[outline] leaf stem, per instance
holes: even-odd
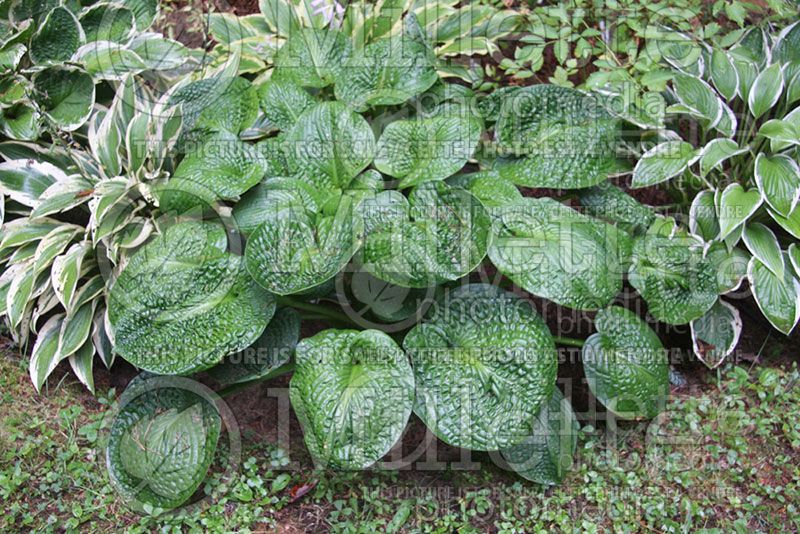
[[[571,346],[581,348],[584,346],[585,342],[584,340],[573,338],[564,337],[560,337],[556,336],[554,339],[556,344],[560,345]]]

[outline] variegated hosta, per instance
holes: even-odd
[[[661,132],[662,142],[644,153],[633,172],[633,187],[645,187],[680,178],[694,190],[699,190],[689,208],[689,229],[705,250],[704,256],[718,267],[719,294],[735,290],[745,276],[755,300],[764,315],[777,330],[788,336],[800,320],[800,275],[796,262],[800,229],[800,76],[800,22],[774,33],[755,27],[729,48],[709,47],[697,63],[674,72],[670,92],[674,104],[667,109],[668,115],[688,117],[697,125],[701,141],[696,147],[672,131]],[[734,349],[741,330],[741,322],[737,311],[720,298],[702,317],[693,318],[692,325],[695,352],[710,368],[719,365]]]

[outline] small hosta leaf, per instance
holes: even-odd
[[[696,195],[690,207],[689,218],[689,227],[691,232],[700,237],[705,241],[713,241],[719,234],[720,228],[716,213],[715,198],[715,191],[709,190],[705,190]]]
[[[708,367],[713,369],[719,366],[727,356],[731,354],[738,343],[742,328],[741,318],[738,310],[723,300],[718,300],[703,316],[690,323],[694,354]]]
[[[680,174],[692,164],[698,156],[699,151],[690,144],[680,140],[673,140],[662,143],[647,151],[639,160],[634,168],[631,186],[637,188],[655,185],[668,180]]]
[[[673,88],[678,99],[682,104],[690,109],[692,115],[699,118],[710,128],[715,127],[722,118],[723,113],[722,102],[712,88],[704,81],[701,78],[681,73],[675,73],[673,80]]]
[[[758,188],[764,200],[776,211],[782,215],[786,216],[794,210],[800,200],[800,167],[797,162],[785,155],[768,156],[763,153],[759,153],[756,159],[754,174]]]
[[[783,254],[781,250],[779,241],[775,235],[768,227],[761,223],[749,222],[744,228],[742,236],[744,242],[751,254],[770,269],[778,278],[782,278],[784,273],[785,268]]]
[[[316,464],[327,467],[347,469],[364,469],[375,463],[388,452],[400,438],[410,416],[414,399],[414,375],[405,354],[389,336],[379,331],[326,330],[299,343],[296,350],[296,369],[290,384],[290,400],[303,428],[305,442]]]
[[[719,239],[724,239],[749,218],[759,207],[762,203],[763,199],[758,189],[752,189],[745,191],[743,187],[738,183],[734,183],[729,185],[722,191],[717,208],[717,215],[720,227]]]
[[[764,113],[773,108],[778,101],[784,88],[784,81],[782,67],[780,64],[775,63],[760,72],[754,81],[748,97],[748,106],[751,113],[756,119],[760,118]]]
[[[545,324],[529,303],[514,295],[489,285],[473,284],[460,287],[439,298],[425,322],[414,327],[405,337],[404,348],[412,360],[417,387],[417,394],[414,411],[439,439],[454,446],[475,450],[495,450],[513,445],[529,435],[531,422],[550,397],[555,386],[557,361],[554,341]]]
[[[669,364],[666,352],[658,337],[646,323],[629,310],[615,306],[598,311],[595,323],[598,332],[587,339],[582,352],[583,364],[589,386],[595,397],[617,416],[624,419],[653,418],[664,408],[669,391]]]
[[[725,138],[719,138],[711,141],[703,147],[699,160],[700,176],[704,177],[723,162],[732,157],[747,152],[747,148],[739,148],[734,140]]]
[[[800,319],[800,282],[793,274],[791,269],[785,269],[782,277],[778,277],[765,265],[755,257],[752,257],[748,269],[747,277],[756,302],[764,315],[774,327],[785,335],[789,335]]]

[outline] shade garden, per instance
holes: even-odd
[[[193,501],[226,431],[218,398],[290,373],[289,397],[315,467],[337,470],[371,469],[397,444],[413,416],[448,446],[495,452],[524,480],[543,485],[560,484],[577,446],[578,420],[558,381],[560,347],[577,347],[589,392],[614,419],[643,420],[659,416],[670,392],[672,336],[656,333],[688,324],[693,358],[715,370],[736,351],[747,308],[781,336],[791,335],[800,318],[800,26],[789,6],[759,14],[757,26],[730,1],[702,30],[646,32],[647,41],[609,56],[598,49],[604,37],[588,31],[550,44],[548,29],[531,30],[531,9],[484,2],[319,2],[262,0],[258,14],[210,13],[210,40],[200,47],[187,46],[163,33],[163,14],[155,0],[86,3],[24,0],[3,3],[0,25],[0,218],[0,308],[9,336],[30,358],[31,395],[41,390],[61,364],[94,393],[94,376],[130,365],[141,371],[127,386],[111,425],[106,453],[109,479],[124,501],[140,512],[166,511]],[[584,339],[562,336],[534,305],[543,301],[593,320],[593,333]],[[538,46],[556,53],[552,77],[534,77]],[[515,57],[512,63],[494,60],[503,51]],[[580,58],[591,75],[578,80]],[[623,32],[612,43],[634,42]]]

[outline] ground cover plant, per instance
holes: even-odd
[[[30,347],[29,377],[39,390],[63,359],[92,391],[94,355],[110,368],[118,357],[142,371],[121,394],[105,450],[110,483],[132,509],[155,514],[184,505],[202,487],[229,430],[218,398],[290,372],[289,398],[314,464],[321,469],[358,470],[373,467],[399,442],[413,413],[440,442],[462,449],[495,453],[522,478],[545,485],[558,485],[568,474],[581,429],[569,400],[558,387],[558,346],[580,347],[582,370],[591,393],[616,420],[648,420],[664,411],[670,388],[670,360],[653,324],[690,325],[694,353],[713,368],[735,349],[742,326],[738,310],[720,297],[737,289],[745,278],[767,320],[782,334],[790,334],[800,318],[800,290],[795,225],[800,184],[796,114],[800,25],[735,33],[720,44],[694,46],[664,62],[666,115],[652,121],[617,103],[615,91],[587,92],[551,83],[478,92],[451,66],[449,54],[471,54],[475,38],[486,48],[512,26],[493,27],[487,14],[481,35],[446,33],[448,19],[477,14],[442,3],[432,15],[416,4],[401,10],[358,4],[322,12],[315,3],[262,2],[263,16],[210,18],[220,41],[209,56],[148,31],[158,8],[119,4],[9,8],[4,123],[7,140],[1,142],[3,313],[14,341]],[[585,340],[555,336],[526,295],[593,316],[594,332]],[[661,184],[680,175],[676,206],[688,212],[688,222],[642,204],[612,181],[629,172],[633,188]],[[650,322],[620,304],[626,280],[646,304]],[[687,114],[701,146],[685,132],[652,128]],[[44,32],[69,40],[54,49]],[[306,336],[310,321],[327,326]],[[185,379],[201,377],[217,389]],[[550,192],[526,197],[531,188]]]

